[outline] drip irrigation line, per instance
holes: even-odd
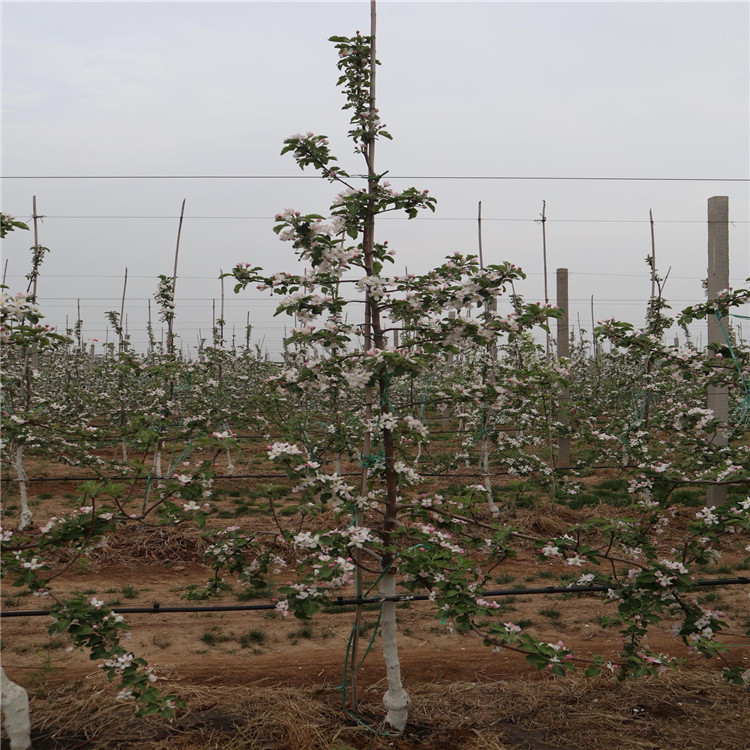
[[[74,481],[84,482],[89,481],[137,481],[170,480],[167,476],[156,477],[152,475],[141,476],[101,477],[94,476],[72,477],[34,477],[25,479],[25,483],[36,482],[48,483]],[[618,465],[555,467],[551,470],[556,472],[640,469],[639,465]],[[224,480],[231,481],[241,479],[290,479],[289,475],[278,473],[252,474],[214,475],[212,480]],[[452,479],[459,478],[483,477],[488,475],[482,472],[452,473],[448,474],[436,472],[419,472],[419,477]],[[704,484],[742,484],[750,481],[750,476],[720,481],[710,480],[673,480],[681,484],[693,482]],[[540,469],[525,475],[504,471],[490,473],[490,477],[517,476],[521,478],[540,473]],[[341,477],[360,477],[362,472],[345,472],[337,475]],[[18,482],[18,477],[6,477],[3,481]]]
[[[121,614],[147,614],[246,611],[275,610],[276,603],[247,605],[178,606],[168,605],[164,606],[155,601],[150,607],[111,607],[112,611]],[[582,593],[604,593],[611,590],[612,586],[596,585],[594,586],[583,586],[519,588],[485,591],[481,593],[482,598],[493,597],[528,595],[540,595]],[[372,597],[348,598],[338,597],[324,606],[349,606],[379,604],[386,601],[399,602],[426,601],[430,600],[430,595],[417,595],[403,594],[394,596],[382,597],[378,596]],[[739,585],[750,585],[750,577],[739,577],[720,579],[705,579],[692,582],[693,587],[705,587]],[[7,609],[0,612],[0,617],[30,617],[50,615],[52,610],[26,610],[8,611]]]

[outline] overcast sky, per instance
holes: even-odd
[[[620,317],[641,325],[651,284],[643,259],[650,250],[649,208],[654,213],[658,265],[663,275],[671,268],[666,294],[675,309],[702,300],[701,279],[706,275],[706,203],[712,195],[729,195],[731,283],[739,287],[750,274],[749,209],[749,7],[747,3],[625,3],[381,2],[378,7],[378,104],[394,140],[377,147],[378,171],[389,170],[394,187],[426,187],[438,200],[437,214],[411,221],[388,217],[377,230],[397,250],[397,271],[424,272],[452,251],[477,252],[477,203],[482,200],[484,253],[486,262],[513,261],[530,274],[518,291],[535,301],[544,298],[540,213],[546,200],[549,269],[569,268],[572,322],[590,330],[590,299],[593,294],[596,318]],[[303,178],[290,157],[279,155],[284,137],[303,130],[327,134],[344,169],[359,174],[364,168],[345,137],[349,120],[336,84],[336,52],[327,37],[369,31],[369,2],[69,3],[3,2],[3,210],[28,221],[37,195],[40,244],[52,249],[42,270],[38,296],[51,324],[72,326],[79,298],[86,338],[105,339],[105,310],[119,310],[124,268],[128,267],[126,314],[133,343],[143,345],[148,302],[160,273],[171,275],[180,205],[186,199],[177,288],[177,322],[186,351],[211,332],[212,300],[220,297],[219,271],[245,261],[274,271],[293,269],[291,248],[275,239],[272,216],[284,208],[324,213],[337,191],[324,181]],[[225,316],[241,341],[248,311],[255,337],[277,353],[285,319],[270,317],[275,303],[254,290],[235,295],[227,282]],[[24,289],[33,235],[18,231],[4,242],[3,261],[11,290]],[[474,178],[670,178],[666,180],[469,179]],[[275,176],[271,179],[178,179],[185,176]],[[162,177],[158,179],[48,179],[54,177]]]

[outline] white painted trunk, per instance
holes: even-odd
[[[16,450],[15,459],[15,469],[17,476],[19,487],[21,506],[21,511],[18,530],[23,531],[31,524],[32,518],[32,513],[28,504],[27,488],[26,481],[27,477],[23,465],[23,445],[19,445]]]
[[[232,461],[230,451],[227,447],[226,451],[227,463],[227,467],[226,471],[228,476],[233,476],[235,473],[235,467]]]
[[[499,508],[494,501],[491,478],[489,468],[489,442],[485,437],[482,442],[481,470],[483,475],[483,485],[487,491],[488,503],[488,508],[490,513],[493,518],[497,518],[500,513]]]
[[[402,684],[397,642],[396,601],[382,602],[381,629],[381,636],[384,660],[386,665],[386,676],[388,689],[383,698],[383,704],[387,712],[385,719],[386,723],[399,732],[403,731],[407,723],[410,704],[410,699]],[[394,575],[386,575],[382,578],[380,587],[381,595],[385,597],[395,596],[396,580]]]
[[[127,443],[124,439],[121,443],[121,446],[123,462],[126,463],[128,462],[128,452]]]
[[[422,442],[419,442],[417,445],[418,450],[414,460],[414,466],[418,465],[422,452]]]
[[[2,708],[4,716],[4,724],[10,743],[10,750],[26,750],[31,749],[29,707],[28,694],[24,689],[9,679],[0,666],[0,688]]]
[[[157,447],[154,456],[154,472],[157,483],[162,476],[162,462],[161,460],[162,456],[160,447]]]

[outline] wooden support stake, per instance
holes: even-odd
[[[119,352],[124,350],[124,313],[128,274],[128,270],[125,266],[123,290],[121,301],[121,306],[119,324],[120,328],[119,337]]]
[[[172,282],[172,301],[175,302],[178,261],[180,242],[185,209],[186,199],[183,199],[180,216],[175,250],[174,263]],[[170,355],[174,353],[174,318],[173,316],[168,319],[167,350]],[[174,314],[174,306],[172,311]]]

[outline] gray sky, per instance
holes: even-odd
[[[685,178],[749,178],[749,5],[745,3],[504,3],[381,2],[378,8],[378,104],[394,140],[378,146],[378,169],[390,171],[394,186],[427,188],[438,198],[437,214],[413,221],[384,218],[377,233],[397,250],[396,271],[423,272],[453,251],[477,252],[477,201],[482,201],[485,261],[513,261],[530,275],[519,291],[534,301],[543,298],[541,227],[535,220],[547,200],[548,268],[569,267],[572,321],[590,330],[590,297],[594,295],[596,319],[618,317],[642,324],[651,282],[643,260],[650,249],[649,208],[656,219],[657,262],[663,275],[671,268],[666,294],[676,309],[701,300],[706,264],[706,200],[713,195],[729,195],[731,282],[739,287],[750,274],[748,182],[689,181]],[[344,169],[358,174],[364,169],[345,137],[349,119],[336,83],[336,52],[327,37],[369,31],[369,3],[229,3],[3,2],[3,175],[33,179],[3,179],[2,210],[26,220],[37,195],[41,244],[50,248],[39,285],[40,301],[51,325],[73,324],[79,297],[86,338],[105,339],[105,310],[119,310],[124,268],[129,272],[126,307],[129,330],[136,346],[145,342],[146,307],[160,273],[171,274],[180,203],[187,198],[179,264],[177,326],[186,347],[195,347],[198,329],[210,336],[212,301],[220,296],[219,270],[246,261],[274,272],[295,267],[291,249],[272,234],[273,214],[285,208],[324,213],[336,191],[323,181],[304,179],[290,157],[279,155],[284,137],[305,130],[328,135]],[[272,319],[273,301],[250,289],[236,297],[227,281],[225,317],[241,339],[248,310],[255,336],[276,353],[286,317]],[[24,289],[32,234],[18,231],[3,243],[11,290]],[[290,176],[295,179],[46,179],[42,176],[110,176],[221,175]],[[510,180],[438,179],[439,177],[624,177],[684,178],[678,181]]]

